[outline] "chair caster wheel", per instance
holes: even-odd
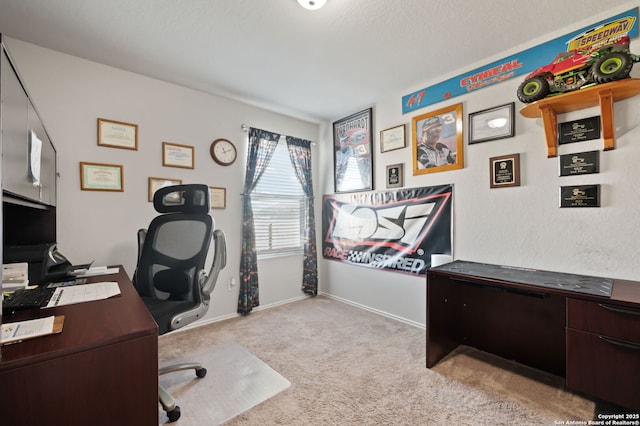
[[[169,411],[166,412],[167,416],[168,416],[169,422],[173,422],[177,421],[180,417],[181,414],[179,406],[175,406],[175,407],[173,410]]]
[[[195,371],[198,378],[202,378],[206,376],[207,371],[205,367],[198,369]]]

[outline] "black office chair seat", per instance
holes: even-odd
[[[190,301],[175,301],[159,299],[155,299],[147,297],[141,297],[146,306],[158,325],[160,336],[173,330],[171,323],[173,318],[177,315],[195,308],[197,305]]]
[[[176,185],[158,189],[154,195],[154,208],[162,215],[155,217],[146,230],[142,229],[138,231],[138,263],[134,277],[134,284],[143,301],[158,325],[160,335],[182,327],[204,317],[209,307],[210,295],[215,287],[219,273],[226,265],[226,245],[223,232],[215,229],[213,221],[210,215],[209,186],[200,184]],[[171,422],[180,418],[180,407],[176,405],[173,398],[163,387],[159,385],[159,401]],[[199,362],[178,364],[160,368],[159,374],[182,370],[193,369],[198,379],[206,376],[206,370]],[[214,259],[208,273],[204,268],[212,237],[215,245]]]

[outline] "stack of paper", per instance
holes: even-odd
[[[24,288],[29,284],[28,275],[28,263],[24,262],[20,263],[3,264],[2,273],[2,292],[12,292],[18,289]]]

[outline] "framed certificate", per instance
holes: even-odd
[[[82,162],[80,162],[80,176],[81,190],[110,191],[123,192],[123,165]]]
[[[129,123],[98,118],[98,145],[103,146],[117,148],[136,150],[138,149],[138,125]]]
[[[148,201],[151,202],[153,201],[153,197],[156,191],[159,189],[167,186],[178,185],[182,184],[182,180],[177,179],[173,179],[154,177],[149,177],[148,182]]]
[[[226,188],[218,187],[210,187],[210,197],[211,209],[222,209],[226,208]]]
[[[195,147],[167,142],[163,142],[163,166],[183,168],[194,169],[194,148]]]
[[[380,147],[381,153],[394,150],[399,149],[406,147],[405,124],[384,130],[380,131]]]

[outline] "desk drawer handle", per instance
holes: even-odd
[[[606,337],[602,336],[597,336],[601,339],[611,344],[635,350],[640,350],[640,344],[635,344],[633,343],[620,340]]]
[[[549,297],[549,294],[541,292],[532,291],[519,289],[511,288],[509,288],[505,291],[512,293],[520,295],[525,296],[543,299]]]
[[[494,285],[479,282],[475,281],[462,279],[458,278],[451,278],[451,281],[453,281],[461,284],[468,285],[475,287],[483,288],[497,291],[501,291],[502,289],[501,287]]]
[[[640,311],[628,308],[624,308],[616,306],[613,306],[605,304],[599,303],[598,305],[603,308],[614,312],[633,315],[640,315]]]
[[[524,296],[532,297],[537,298],[545,298],[549,297],[549,294],[541,292],[532,291],[523,289],[513,288],[496,285],[474,281],[457,278],[450,278],[452,281],[463,284],[490,290],[499,291],[504,291]]]

